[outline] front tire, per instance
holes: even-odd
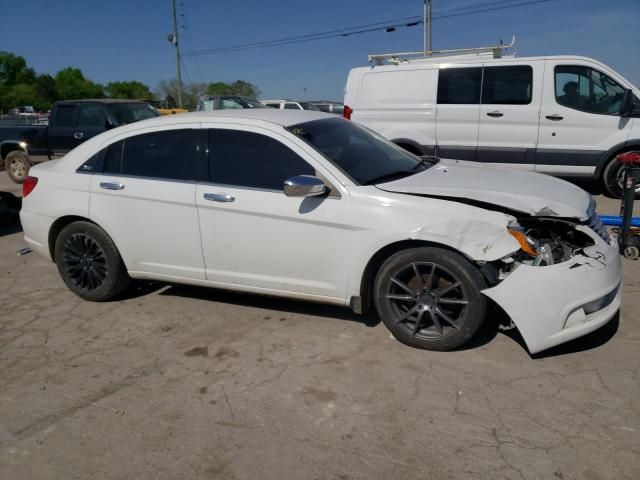
[[[607,194],[614,198],[621,198],[623,189],[623,175],[622,164],[616,160],[616,156],[609,161],[603,172],[602,179],[604,188]],[[640,193],[640,186],[636,190],[636,198],[638,198]]]
[[[58,236],[55,243],[55,259],[60,275],[70,290],[83,299],[100,302],[109,300],[121,293],[128,287],[131,281],[121,257],[112,239],[97,225],[84,221],[76,221],[64,227]]]
[[[31,163],[29,157],[24,151],[18,150],[14,150],[7,155],[5,159],[5,168],[10,179],[15,183],[22,184],[31,167]]]
[[[481,290],[486,287],[486,282],[480,273],[467,259],[456,253],[440,248],[422,247],[409,249],[398,252],[385,261],[377,274],[374,289],[374,302],[379,315],[394,337],[404,344],[417,348],[440,351],[452,350],[468,342],[482,326],[486,312],[486,300]]]

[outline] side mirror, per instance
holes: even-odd
[[[298,175],[285,180],[284,185],[284,192],[287,197],[311,197],[324,195],[329,190],[323,181],[317,177],[309,175]]]
[[[620,115],[624,117],[631,116],[634,110],[634,103],[635,97],[631,89],[626,89],[622,102],[620,110]]]

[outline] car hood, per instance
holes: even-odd
[[[441,159],[436,165],[420,173],[394,181],[378,184],[377,187],[388,192],[468,200],[491,204],[535,216],[576,218],[586,220],[591,197],[587,192],[568,182],[543,174],[484,165],[473,162]]]

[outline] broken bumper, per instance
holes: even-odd
[[[621,263],[615,238],[609,244],[588,227],[577,227],[593,238],[595,245],[584,249],[584,254],[577,255],[565,262],[551,266],[537,267],[521,265],[497,286],[482,292],[503,308],[518,328],[532,354],[582,336],[595,330],[609,321],[620,308],[622,293],[622,280]]]

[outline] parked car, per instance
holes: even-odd
[[[34,107],[32,106],[20,106],[9,109],[8,114],[12,116],[33,116],[37,115],[37,113]]]
[[[319,108],[312,103],[307,101],[278,100],[262,100],[261,103],[266,106],[271,108],[280,109],[302,110],[306,110],[319,111]]]
[[[489,298],[502,307],[519,329],[532,354],[591,332],[612,318],[621,304],[621,265],[616,243],[598,221],[593,200],[585,191],[560,179],[521,171],[478,166],[472,162],[418,158],[367,129],[337,116],[319,112],[245,109],[166,116],[111,130],[87,141],[60,160],[35,166],[24,182],[21,216],[26,241],[34,251],[55,262],[64,281],[73,292],[86,300],[107,301],[126,289],[132,278],[151,279],[296,298],[348,306],[363,313],[372,303],[397,340],[416,347],[438,350],[454,349],[473,338],[484,321]]]
[[[109,129],[147,118],[158,116],[157,110],[147,103],[129,100],[102,100],[76,100],[56,102],[53,106],[48,125],[12,126],[0,126],[0,159],[4,164],[8,175],[15,183],[21,183],[33,164],[61,157],[83,142]]]
[[[266,108],[258,101],[248,97],[233,95],[223,95],[213,96],[209,95],[200,97],[196,111],[209,111],[216,110],[237,109]]]
[[[490,55],[455,55],[412,59],[395,58],[395,63],[351,69],[345,89],[345,116],[373,129],[402,147],[414,153],[503,165],[561,176],[584,176],[600,179],[609,194],[619,197],[622,186],[620,164],[613,160],[617,154],[640,147],[640,90],[608,66],[590,58],[573,56],[494,58]]]
[[[324,112],[337,114],[339,115],[343,115],[344,108],[344,104],[340,102],[321,100],[316,100],[318,101],[313,101],[309,102],[314,105],[320,110]]]

